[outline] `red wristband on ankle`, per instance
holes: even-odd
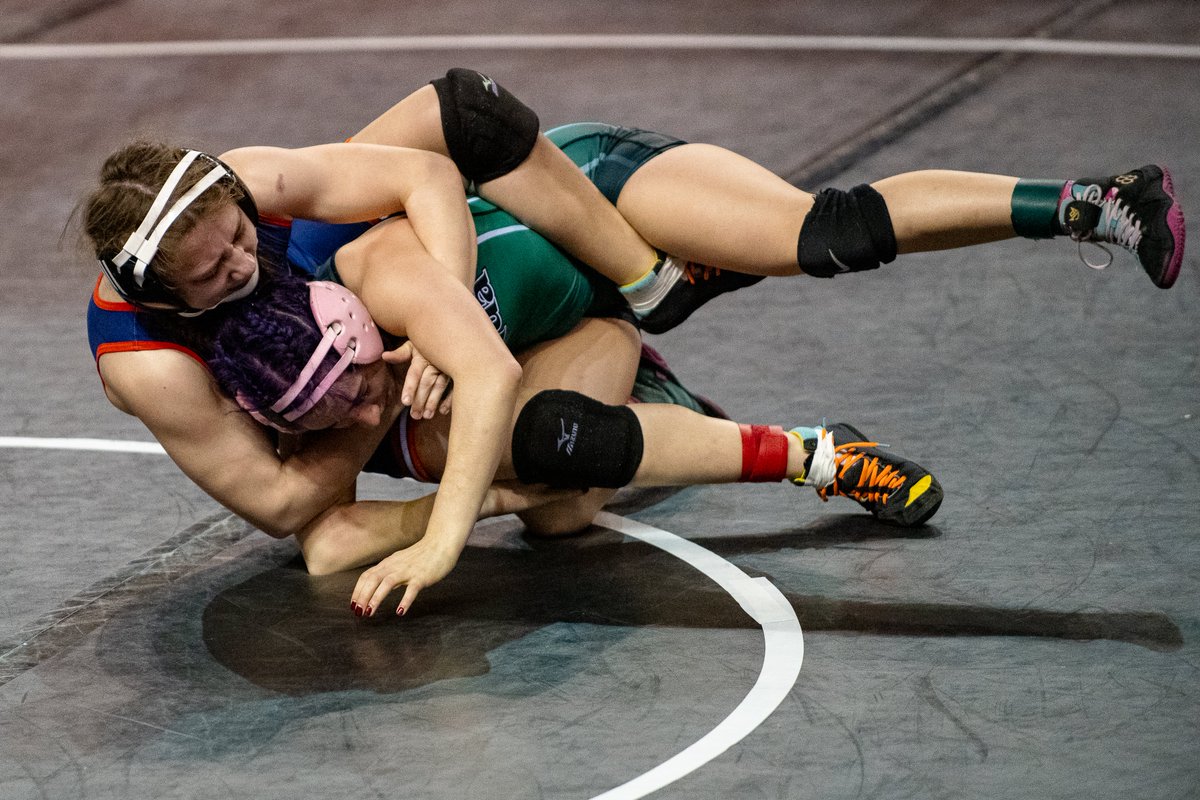
[[[777,482],[786,479],[788,448],[788,436],[780,426],[750,425],[739,425],[742,441],[742,463],[741,482]]]

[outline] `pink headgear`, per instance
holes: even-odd
[[[352,292],[339,284],[327,281],[315,281],[308,284],[311,310],[316,323],[324,332],[321,341],[291,387],[269,409],[287,422],[293,422],[311,409],[328,391],[350,364],[370,364],[380,359],[384,348],[380,333],[362,301]],[[331,348],[341,354],[340,358],[302,402],[294,408],[287,410],[308,384]],[[280,430],[290,430],[250,406],[240,392],[237,401],[260,422]]]

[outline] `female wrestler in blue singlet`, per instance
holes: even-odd
[[[170,148],[134,148],[109,159],[102,187],[89,202],[84,221],[106,274],[95,292],[97,308],[126,314],[120,303],[192,313],[252,292],[259,264],[256,217],[315,218],[338,222],[372,219],[406,210],[412,223],[403,235],[423,246],[427,256],[401,264],[389,257],[387,236],[364,235],[343,249],[337,265],[384,327],[407,337],[455,383],[456,427],[449,437],[449,462],[431,527],[435,539],[449,543],[468,532],[503,449],[521,373],[464,286],[475,276],[469,226],[456,173],[429,153],[444,154],[482,191],[621,285],[650,331],[668,328],[708,298],[754,279],[688,264],[692,262],[758,275],[809,274],[824,276],[875,268],[902,252],[970,244],[1016,235],[1109,240],[1134,251],[1157,286],[1170,286],[1178,272],[1183,246],[1183,221],[1166,171],[1152,166],[1103,180],[1023,181],[1002,176],[926,171],[888,178],[873,185],[809,195],[727,150],[671,140],[640,165],[614,196],[616,208],[536,128],[536,118],[483,75],[456,70],[397,105],[354,137],[354,143],[298,149],[243,148],[218,159]],[[372,450],[360,442],[353,448],[333,437],[281,466],[267,441],[234,425],[221,427],[225,406],[200,365],[174,348],[96,347],[105,390],[115,406],[140,417],[192,479],[265,529],[288,532],[310,525],[335,494],[310,482],[305,460],[326,460],[353,476]],[[619,129],[583,129],[579,142],[599,142],[592,165],[621,164],[617,148],[631,139]],[[401,393],[429,416],[444,376],[421,382]],[[445,573],[447,546],[412,555],[429,580]],[[421,302],[397,293],[403,284],[423,286]],[[260,474],[273,488],[258,492],[244,471]],[[235,453],[242,473],[209,452]],[[662,258],[647,242],[682,259]]]

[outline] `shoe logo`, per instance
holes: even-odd
[[[907,501],[905,504],[906,509],[909,506],[929,489],[932,483],[932,477],[929,475],[925,475],[910,489]]]
[[[567,455],[572,455],[578,432],[579,426],[577,422],[572,425],[570,432],[567,431],[564,420],[560,417],[560,424],[562,432],[557,443],[556,451],[561,452],[566,444],[566,451]]]
[[[1113,182],[1123,185],[1129,185],[1135,183],[1137,179],[1137,176],[1130,174],[1125,174],[1115,177]]]
[[[840,261],[833,252],[832,250],[827,248],[827,252],[831,260],[839,267],[841,272],[847,272],[852,271],[850,267]]]
[[[1073,206],[1069,208],[1068,221],[1073,222],[1077,222],[1081,219],[1081,214],[1078,207]]]
[[[480,74],[483,82],[483,86],[485,90],[490,92],[495,96],[499,97],[498,87],[494,81],[490,77]]]

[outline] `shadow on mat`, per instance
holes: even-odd
[[[718,629],[752,629],[758,627],[728,594],[683,562],[658,549],[600,528],[588,535],[564,540],[527,539],[524,550],[468,546],[451,577],[423,591],[415,612],[402,619],[394,617],[394,604],[374,619],[356,619],[348,608],[357,572],[318,577],[307,575],[300,560],[262,572],[214,597],[203,613],[203,639],[211,654],[225,666],[260,687],[295,695],[356,689],[397,692],[448,679],[488,673],[488,652],[556,622],[632,628],[661,626]],[[1124,641],[1155,650],[1175,650],[1183,644],[1180,631],[1165,614],[1149,612],[1062,611],[938,603],[844,600],[785,591],[805,631],[841,631],[910,636],[1031,636],[1081,640],[1104,639]],[[829,518],[801,531],[703,541],[705,547],[725,557],[798,548],[819,548],[869,540],[941,535],[933,526],[914,531],[883,525],[861,515]],[[570,664],[546,663],[547,679],[561,666],[564,676],[574,672]]]

